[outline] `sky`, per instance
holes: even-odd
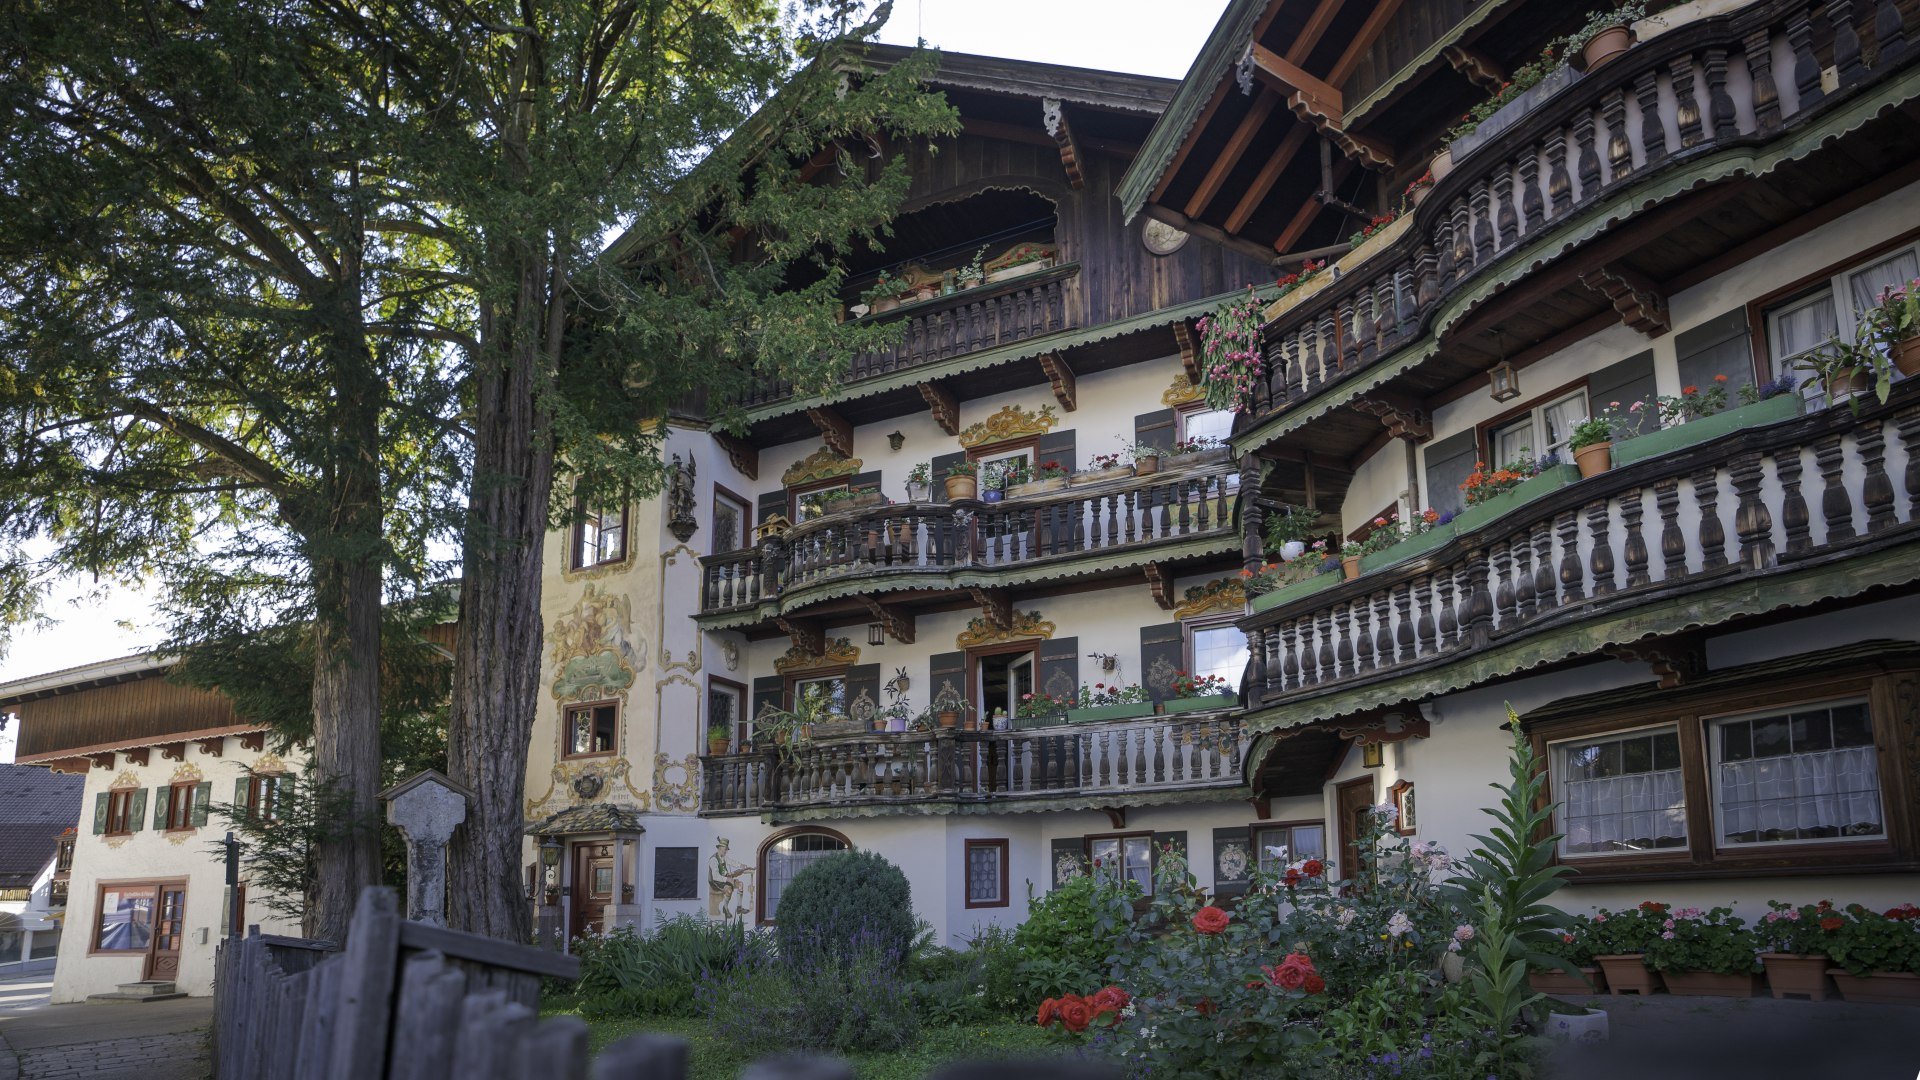
[[[932,46],[947,50],[1173,78],[1182,78],[1225,6],[1225,0],[894,0],[896,10],[880,37],[886,43],[910,45],[922,37]],[[103,600],[93,596],[92,582],[68,582],[57,588],[46,607],[57,623],[44,630],[20,629],[0,665],[0,683],[134,653],[158,641],[145,596],[134,590],[114,589]],[[12,761],[15,731],[0,731],[0,761]]]

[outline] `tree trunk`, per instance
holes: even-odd
[[[355,902],[363,886],[382,882],[377,795],[383,782],[379,736],[381,576],[379,559],[361,560],[317,560],[314,570],[318,615],[315,631],[313,691],[314,722],[313,767],[317,776],[347,798],[347,821],[338,822],[339,836],[315,846],[316,879],[305,932],[324,939],[343,942]]]

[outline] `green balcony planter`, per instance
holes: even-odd
[[[1406,539],[1384,550],[1365,556],[1361,563],[1363,573],[1399,564],[1423,554],[1441,545],[1455,536],[1454,522],[1448,522]]]
[[[1237,695],[1214,695],[1205,697],[1168,698],[1162,704],[1163,711],[1167,714],[1184,713],[1231,707],[1238,702]]]
[[[1570,465],[1556,465],[1523,482],[1513,489],[1491,499],[1460,511],[1451,523],[1456,535],[1463,535],[1506,515],[1515,509],[1581,479],[1577,467]]]
[[[1616,467],[1630,462],[1663,455],[1743,429],[1770,425],[1801,416],[1804,403],[1798,394],[1787,393],[1759,402],[1696,419],[1684,424],[1662,428],[1613,444],[1612,463]]]
[[[1345,579],[1337,568],[1333,572],[1320,574],[1253,598],[1251,602],[1251,611],[1262,611],[1286,604],[1333,586]]]
[[[1112,705],[1088,708],[1068,709],[1065,714],[1068,723],[1082,723],[1138,717],[1152,715],[1155,707],[1153,702],[1149,702]]]
[[[1012,718],[1012,729],[1017,731],[1041,729],[1062,726],[1068,722],[1068,715],[1064,712],[1043,715]]]

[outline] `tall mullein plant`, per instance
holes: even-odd
[[[1455,908],[1479,914],[1499,926],[1510,956],[1534,966],[1572,969],[1550,951],[1570,924],[1570,916],[1546,902],[1564,883],[1571,868],[1554,863],[1556,845],[1563,835],[1551,832],[1552,806],[1548,804],[1544,769],[1519,728],[1518,717],[1509,705],[1508,718],[1514,736],[1509,764],[1510,782],[1491,786],[1503,793],[1497,803],[1483,810],[1495,823],[1488,833],[1472,836],[1478,845],[1455,864],[1462,871],[1443,886]]]

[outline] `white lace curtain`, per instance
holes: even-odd
[[[1684,846],[1686,833],[1684,786],[1680,770],[1674,769],[1594,779],[1567,780],[1561,784],[1565,798],[1564,825],[1566,850],[1581,853]]]
[[[1844,835],[1875,835],[1882,831],[1876,750],[1869,745],[1720,764],[1719,827],[1722,838],[1733,839],[1779,833],[1798,836],[1802,830],[1844,831]]]

